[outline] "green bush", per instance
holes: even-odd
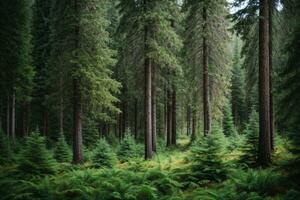
[[[109,168],[113,167],[116,162],[116,156],[114,152],[112,150],[110,146],[106,141],[105,139],[100,139],[97,143],[92,153],[91,159],[93,163],[93,166],[100,168],[103,167],[109,167]]]
[[[71,160],[71,152],[70,148],[65,140],[65,138],[63,134],[60,134],[60,135],[56,144],[55,151],[54,150],[55,159],[59,162],[70,162]]]
[[[248,124],[246,126],[245,133],[244,133],[246,138],[245,143],[241,148],[242,154],[240,159],[240,163],[249,167],[255,167],[257,163],[258,147],[259,126],[259,119],[258,114],[254,109],[251,113]]]
[[[56,171],[56,164],[57,164],[52,154],[49,150],[47,150],[45,142],[45,138],[41,136],[38,132],[32,132],[26,139],[25,145],[21,152],[19,156],[18,163],[18,169],[24,173],[28,173],[33,175],[52,174]]]
[[[191,168],[193,175],[203,182],[212,181],[220,181],[226,179],[226,165],[222,159],[223,159],[225,148],[226,139],[220,128],[214,127],[209,135],[201,140],[199,140],[193,145],[191,149],[192,153],[191,158],[192,163],[191,164]]]
[[[130,133],[126,133],[124,138],[121,142],[120,147],[117,154],[120,161],[123,162],[128,162],[130,159],[138,157],[139,154],[138,153],[137,145],[134,138]]]
[[[236,135],[237,133],[237,132],[234,126],[232,114],[231,107],[229,103],[228,106],[227,104],[224,110],[223,125],[223,129],[224,135],[228,137],[232,135]]]

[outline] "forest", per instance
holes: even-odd
[[[300,0],[0,0],[0,200],[208,200],[300,200]]]

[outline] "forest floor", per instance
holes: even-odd
[[[300,161],[285,147],[289,146],[288,140],[280,139],[277,142],[277,147],[274,153],[272,166],[266,169],[252,168],[243,168],[236,164],[236,160],[240,155],[239,150],[233,150],[229,152],[222,158],[225,164],[226,176],[219,179],[215,176],[225,169],[219,167],[215,167],[216,163],[214,159],[203,161],[200,165],[205,167],[201,169],[208,172],[203,174],[207,177],[199,180],[199,174],[191,169],[192,163],[192,159],[196,156],[193,152],[193,147],[190,143],[188,137],[183,136],[178,138],[176,147],[166,149],[164,141],[159,142],[158,149],[158,153],[154,155],[153,159],[145,161],[142,156],[143,150],[143,144],[136,144],[137,148],[140,152],[140,156],[128,159],[125,163],[119,161],[114,166],[107,168],[95,168],[91,161],[87,160],[83,165],[74,165],[67,163],[57,164],[55,173],[51,175],[33,174],[29,175],[20,169],[17,164],[13,164],[0,167],[0,199],[31,199],[85,199],[114,200],[118,199],[125,200],[150,200],[154,199],[169,200],[262,200],[295,200],[300,199],[300,188],[299,184],[300,176],[298,165]]]

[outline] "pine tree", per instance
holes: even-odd
[[[236,134],[236,130],[234,126],[233,119],[231,111],[231,107],[230,104],[227,104],[227,106],[225,106],[224,110],[223,125],[223,129],[224,135],[228,137],[232,135],[235,135]]]
[[[253,107],[251,114],[250,115],[249,121],[246,126],[244,133],[246,137],[246,139],[245,143],[242,147],[241,149],[242,151],[242,155],[240,159],[240,163],[249,167],[252,167],[257,166],[258,147],[259,127],[259,118],[258,114]]]
[[[51,152],[46,148],[45,139],[44,137],[40,136],[40,133],[36,131],[32,133],[26,138],[26,142],[20,154],[20,157],[18,161],[18,169],[24,173],[26,173],[36,175],[51,174],[55,173],[56,169],[56,162]]]
[[[224,140],[225,142],[225,138],[220,128],[214,127],[208,137],[205,137],[195,143],[192,148],[191,168],[193,175],[201,181],[205,180],[212,181],[220,181],[225,179],[227,175],[226,166],[223,160],[224,153],[225,149]]]
[[[93,151],[93,154],[91,159],[93,163],[93,167],[94,166],[98,168],[103,168],[107,167],[108,168],[112,168],[116,162],[116,156],[114,152],[112,150],[110,146],[106,141],[105,139],[100,139],[97,143]]]
[[[57,144],[56,142],[55,152],[54,150],[55,159],[59,162],[70,162],[71,160],[71,153],[70,148],[65,139],[64,135],[61,134],[58,139]]]
[[[185,52],[187,65],[192,69],[188,70],[194,75],[202,74],[202,78],[195,78],[196,81],[202,80],[201,87],[197,87],[202,93],[202,99],[204,127],[204,134],[208,133],[210,128],[211,118],[220,118],[222,111],[219,106],[223,104],[226,100],[226,92],[229,85],[228,76],[230,76],[230,72],[226,55],[226,43],[228,40],[228,34],[226,28],[226,2],[222,0],[214,1],[202,1],[188,0],[190,1],[185,1],[184,8],[187,14],[185,32]],[[219,32],[218,37],[215,36],[214,32]],[[214,95],[218,95],[218,98],[214,98]]]
[[[117,154],[119,159],[121,162],[125,162],[129,161],[130,158],[136,158],[138,154],[137,151],[136,144],[133,136],[129,133],[127,133],[122,141],[121,140],[120,147]]]

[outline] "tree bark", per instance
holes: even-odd
[[[177,115],[176,110],[176,88],[177,87],[173,86],[172,99],[172,145],[176,145],[176,140],[177,130],[176,113]]]
[[[191,119],[191,109],[189,105],[187,107],[187,117],[186,121],[187,125],[187,130],[186,131],[188,137],[190,134]]]
[[[259,122],[260,126],[259,137],[259,144],[258,161],[260,165],[264,167],[269,165],[271,162],[271,158],[270,135],[270,96],[269,77],[270,73],[269,68],[269,23],[268,19],[269,15],[269,0],[260,0],[260,8],[259,31],[259,92],[260,118]]]
[[[270,106],[270,144],[272,152],[274,149],[274,121],[273,104],[273,90],[272,92],[273,86],[272,80],[273,62],[273,33],[272,22],[273,16],[272,18],[274,6],[274,0],[270,0],[269,17],[269,57],[269,66],[270,70],[269,75],[269,84]]]
[[[206,26],[207,20],[207,12],[206,7],[203,7],[203,19],[204,23],[203,28],[204,35],[203,36],[203,107],[204,127],[204,135],[206,136],[210,131],[210,111],[209,92],[209,83],[208,64],[208,48],[206,35],[207,29],[207,24]]]
[[[138,132],[137,134],[138,130],[137,126],[138,124],[138,100],[139,99],[135,98],[134,107],[134,135],[136,140],[138,136]]]
[[[73,163],[78,164],[82,163],[83,161],[82,140],[82,103],[80,81],[78,77],[73,77]],[[75,49],[78,49],[79,47],[79,4],[78,0],[74,0],[74,10],[76,19],[74,20],[76,21],[75,28]],[[74,65],[76,71],[79,65]]]
[[[13,92],[11,99],[11,103],[10,120],[11,124],[10,125],[10,135],[13,141],[15,140],[15,92]]]
[[[151,100],[152,106],[151,104],[152,114],[151,112],[152,116],[151,115],[152,119],[152,149],[155,153],[156,152],[157,134],[157,120],[156,116],[157,112],[156,107],[156,69],[155,69],[156,67],[154,63],[152,66],[152,91]]]
[[[6,118],[6,133],[9,138],[10,134],[10,96],[8,93],[7,98],[7,103]]]
[[[172,100],[171,102],[172,98],[171,99],[172,95],[171,92],[168,88],[167,95],[167,147],[170,147],[172,144]]]
[[[151,60],[147,54],[148,54],[149,50],[149,41],[150,33],[149,24],[145,24],[144,29],[144,36],[145,42],[144,40],[145,50],[145,59],[144,63],[145,71],[145,119],[145,159],[151,159],[152,157],[152,119],[151,97],[152,85],[151,75],[152,65]],[[144,13],[147,13],[148,11],[149,4],[148,0],[144,0]]]
[[[196,137],[196,112],[194,109],[192,112],[192,129],[191,140],[192,142],[195,141]]]

